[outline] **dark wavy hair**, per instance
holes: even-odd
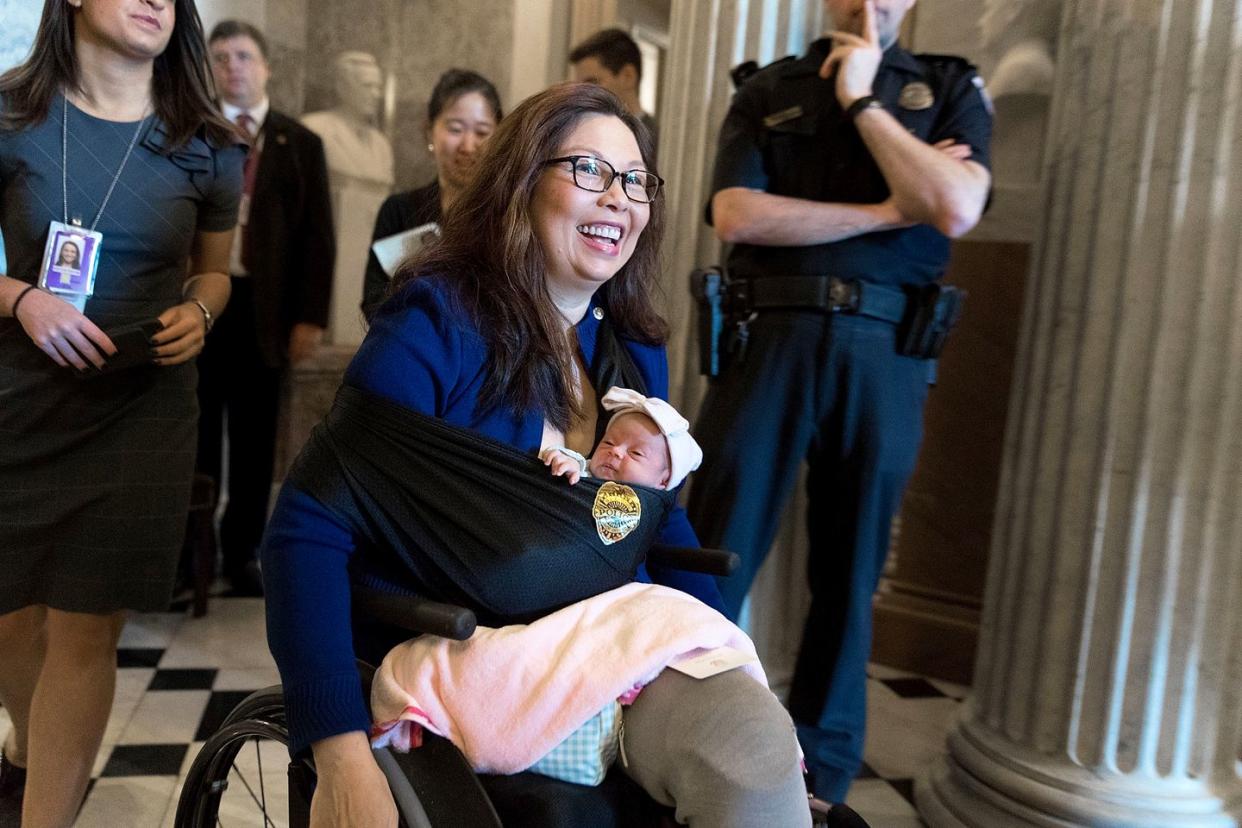
[[[642,76],[642,56],[640,48],[634,39],[622,29],[610,28],[599,31],[574,47],[567,60],[572,64],[593,56],[610,72],[617,74],[627,65],[633,65],[640,80]]]
[[[152,85],[155,113],[168,127],[170,139],[165,148],[168,153],[183,146],[201,129],[209,142],[216,146],[224,146],[240,138],[234,127],[217,111],[201,21],[194,0],[174,0],[175,26],[167,47],[154,61]],[[5,102],[0,116],[0,129],[15,131],[41,123],[46,119],[55,94],[65,90],[80,90],[80,80],[74,45],[74,9],[62,0],[46,0],[30,56],[24,63],[0,75],[0,96]]]
[[[444,109],[450,106],[459,98],[470,93],[479,93],[485,100],[491,109],[494,120],[499,123],[504,116],[499,95],[495,87],[488,79],[474,71],[456,68],[451,68],[443,73],[438,79],[428,103],[427,126],[431,127]]]
[[[438,275],[454,283],[461,302],[472,316],[488,348],[488,372],[479,401],[480,409],[504,404],[518,411],[537,411],[563,432],[584,414],[574,393],[574,344],[565,333],[565,323],[550,297],[546,284],[547,262],[531,223],[530,208],[536,185],[551,158],[583,118],[597,113],[618,118],[634,133],[646,168],[655,172],[652,135],[613,94],[593,84],[563,83],[531,96],[507,116],[485,146],[472,180],[443,218],[440,239],[403,265],[393,279],[392,292],[419,276]],[[664,227],[664,205],[658,197],[650,206],[650,218],[629,260],[598,292],[616,334],[645,344],[663,344],[668,328],[651,301],[658,284],[659,253]]]

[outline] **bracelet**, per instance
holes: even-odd
[[[866,95],[855,100],[845,111],[848,120],[852,121],[856,119],[860,113],[867,109],[884,109],[884,105],[878,98],[873,95]]]
[[[16,320],[18,307],[25,297],[32,291],[38,289],[36,285],[29,285],[18,294],[11,307],[10,312],[10,316]]]
[[[199,299],[192,297],[186,297],[184,301],[195,304],[202,313],[205,321],[205,332],[208,333],[211,331],[213,324],[213,315],[207,307]]]

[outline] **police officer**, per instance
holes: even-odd
[[[915,463],[932,359],[953,317],[955,294],[937,284],[949,256],[949,240],[977,224],[989,189],[990,113],[973,68],[960,58],[912,54],[895,44],[902,19],[916,0],[824,0],[835,29],[800,59],[787,58],[754,74],[738,91],[722,128],[709,213],[720,240],[734,244],[728,260],[733,337],[732,361],[709,388],[695,432],[706,458],[692,486],[688,513],[704,545],[734,550],[744,561],[737,575],[720,583],[726,603],[735,618],[771,542],[803,457],[808,463],[811,611],[806,623],[789,702],[818,798],[840,803],[862,761],[865,714],[865,668],[871,644],[871,601],[887,552],[891,520]]]

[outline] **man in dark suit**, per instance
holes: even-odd
[[[228,501],[220,532],[225,574],[239,593],[262,594],[256,555],[265,524],[273,472],[277,420],[282,372],[313,354],[327,325],[335,249],[327,169],[322,141],[294,119],[271,109],[266,92],[269,75],[266,40],[259,30],[245,22],[226,20],[215,26],[208,41],[212,69],[223,113],[250,137],[242,201],[231,264],[233,294],[228,309],[211,331],[199,360],[201,416],[198,469],[221,482],[223,427],[228,427]]]

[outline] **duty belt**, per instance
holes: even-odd
[[[832,313],[859,315],[895,324],[901,323],[906,316],[909,297],[899,288],[834,277],[810,276],[789,276],[731,280],[728,285],[730,307],[754,310],[781,309],[817,309]]]

